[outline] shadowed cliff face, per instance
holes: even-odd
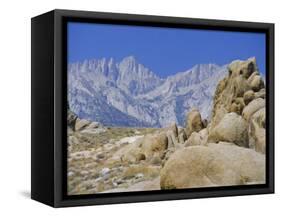
[[[182,121],[186,127],[180,127],[175,123],[170,122],[169,127],[161,128],[121,128],[104,126],[100,123],[81,119],[69,111],[68,130],[68,186],[69,194],[82,194],[153,190],[177,188],[189,188],[215,186],[244,185],[265,183],[265,112],[265,84],[258,71],[255,58],[244,61],[235,61],[230,64],[225,77],[219,81],[214,91],[213,104],[211,111],[212,116],[209,121],[202,116],[198,108],[191,108],[189,113],[185,114]]]

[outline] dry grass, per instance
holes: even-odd
[[[126,128],[112,127],[108,127],[106,131],[96,134],[86,133],[74,132],[69,134],[69,136],[75,136],[78,140],[79,143],[72,146],[71,149],[72,152],[82,151],[90,149],[94,147],[100,146],[104,144],[111,143],[119,140],[125,137],[135,136],[137,132],[141,135],[152,133],[158,130],[157,128]]]
[[[159,129],[151,128],[117,128],[109,127],[105,132],[101,132],[96,134],[87,132],[69,132],[68,136],[72,136],[74,143],[68,146],[68,170],[71,174],[68,178],[68,191],[70,195],[79,194],[85,194],[101,192],[110,189],[114,188],[113,184],[114,180],[126,180],[118,186],[128,187],[136,181],[140,181],[134,177],[140,173],[144,175],[144,178],[154,177],[159,175],[159,169],[156,167],[149,167],[149,165],[137,165],[133,166],[127,162],[109,160],[113,156],[116,151],[127,144],[115,145],[115,143],[125,137],[129,137],[139,135],[143,135],[157,131]],[[109,168],[111,172],[107,175],[108,178],[98,181],[94,181],[101,178],[101,170],[104,168]]]
[[[126,178],[131,178],[137,175],[138,174],[142,174],[146,177],[157,177],[159,175],[160,171],[160,167],[145,165],[147,164],[142,164],[138,165],[135,165],[127,168],[124,172],[123,176],[126,180]]]

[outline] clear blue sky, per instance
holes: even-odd
[[[187,70],[196,64],[203,63],[214,63],[220,65],[226,64],[236,59],[246,59],[253,56],[257,57],[257,61],[260,72],[265,73],[265,64],[266,50],[265,34],[261,33],[254,33],[232,32],[205,30],[183,29],[133,26],[123,25],[99,24],[71,22],[68,25],[68,62],[72,62],[81,61],[87,59],[104,58],[108,58],[112,57],[118,61],[127,56],[131,55],[135,56],[138,61],[143,64],[161,77],[165,77],[174,73]]]

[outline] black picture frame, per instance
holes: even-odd
[[[153,201],[198,198],[231,196],[274,193],[274,23],[264,23],[229,21],[185,18],[108,13],[64,10],[54,10],[42,15],[32,18],[31,42],[32,60],[31,68],[32,74],[32,119],[31,170],[32,174],[31,181],[31,198],[54,207],[63,207],[74,206]],[[88,195],[78,195],[68,196],[66,192],[67,134],[66,130],[67,106],[67,75],[66,71],[67,67],[66,39],[67,29],[65,24],[69,21],[89,22],[149,26],[157,26],[173,28],[185,28],[251,32],[262,32],[266,34],[266,79],[267,83],[266,90],[266,139],[267,143],[266,156],[266,184],[222,187],[213,187],[190,189],[137,192],[115,193]]]

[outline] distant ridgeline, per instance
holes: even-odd
[[[99,122],[106,126],[143,127],[164,127],[175,121],[180,126],[185,126],[185,121],[186,113],[195,107],[199,110],[203,118],[210,120],[213,106],[213,96],[219,82],[228,74],[227,65],[221,66],[213,64],[199,64],[188,70],[163,78],[159,77],[143,65],[137,62],[134,57],[130,56],[125,58],[121,62],[116,62],[112,59],[86,60],[82,62],[68,64],[68,99],[70,109],[80,118],[89,120]]]

